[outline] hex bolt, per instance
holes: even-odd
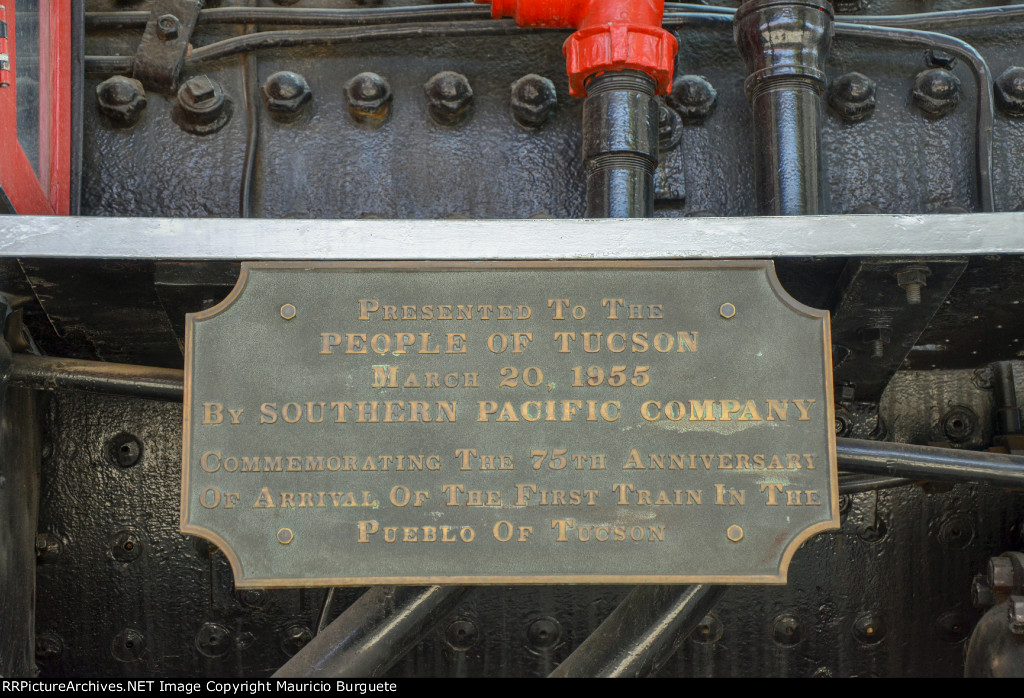
[[[548,78],[535,74],[528,74],[521,77],[511,84],[511,103],[513,118],[522,126],[530,128],[538,128],[548,120],[557,107],[557,93],[554,83]]]
[[[278,71],[269,76],[261,87],[261,93],[266,106],[272,117],[280,121],[292,121],[300,116],[304,107],[312,100],[312,92],[305,78],[300,74],[290,71]]]
[[[294,624],[285,628],[281,634],[280,646],[283,652],[288,656],[292,656],[296,653],[312,640],[313,635],[307,627],[298,624]]]
[[[962,406],[954,406],[942,416],[941,423],[944,434],[952,443],[961,443],[968,440],[973,433],[979,421],[976,413],[968,407]]]
[[[676,111],[663,104],[659,105],[659,126],[658,130],[659,138],[659,151],[665,152],[674,148],[680,143],[682,135],[682,119]]]
[[[790,647],[799,643],[801,639],[801,627],[799,622],[793,614],[784,614],[776,617],[773,628],[773,636],[775,641],[781,646]]]
[[[98,106],[101,113],[116,124],[120,126],[130,126],[136,123],[147,103],[145,90],[141,82],[135,79],[122,76],[114,76],[104,81],[97,86],[96,91]]]
[[[995,602],[995,597],[991,588],[988,584],[983,575],[976,575],[972,583],[971,593],[973,606],[979,610],[991,607]]]
[[[677,78],[673,83],[671,92],[666,98],[667,104],[675,110],[686,123],[695,124],[704,121],[713,112],[717,102],[717,92],[711,84],[704,76],[694,75],[685,75]]]
[[[987,580],[988,585],[994,593],[999,594],[1009,593],[1014,589],[1014,571],[1012,561],[1006,557],[993,557],[989,560]]]
[[[535,620],[530,623],[526,631],[527,641],[534,650],[544,650],[549,649],[557,645],[561,637],[561,626],[555,619],[548,617],[543,617]]]
[[[848,123],[855,123],[863,121],[870,117],[876,107],[876,82],[860,72],[850,72],[837,77],[830,86],[828,92],[828,103],[831,109],[844,121]]]
[[[925,51],[925,61],[930,67],[943,68],[951,70],[956,66],[956,57],[948,52],[937,49],[930,48]]]
[[[228,652],[232,644],[232,639],[230,630],[222,624],[213,622],[205,622],[198,631],[195,640],[195,646],[200,653],[207,657],[214,658],[222,656]]]
[[[112,464],[124,468],[132,467],[140,461],[143,449],[140,441],[133,434],[123,433],[115,436],[106,443],[106,451],[108,459]]]
[[[1012,66],[1004,71],[995,81],[994,90],[995,101],[999,109],[1008,116],[1017,117],[1024,117],[1024,67]]]
[[[457,651],[464,651],[469,649],[476,644],[479,634],[478,628],[472,620],[466,619],[458,619],[450,623],[447,627],[445,633],[445,638],[448,645]]]
[[[379,127],[388,116],[393,97],[389,82],[377,73],[369,72],[363,72],[351,78],[345,86],[345,92],[349,111],[353,119],[358,123],[372,127]]]
[[[1012,633],[1016,635],[1024,635],[1024,596],[1015,595],[1010,597],[1008,607],[1008,614],[1009,626]]]
[[[431,77],[424,85],[424,90],[428,103],[428,109],[431,116],[438,124],[449,126],[457,125],[468,117],[473,96],[473,91],[467,78],[462,74],[452,71],[442,71]]]
[[[55,561],[62,551],[62,545],[60,540],[53,534],[46,532],[36,534],[34,546],[38,562],[47,563]]]
[[[890,341],[891,333],[890,329],[885,327],[863,328],[860,333],[862,342],[871,346],[872,354],[872,358],[882,358],[884,354],[885,345]]]
[[[958,104],[961,86],[959,79],[946,69],[938,68],[932,68],[921,72],[916,76],[912,94],[914,103],[930,117],[935,118],[943,117],[953,111]]]
[[[165,41],[170,41],[176,39],[179,34],[181,26],[180,20],[174,14],[164,14],[157,19],[156,24],[156,32],[159,38]]]
[[[208,135],[219,131],[230,119],[230,103],[220,85],[204,74],[189,79],[178,89],[178,102],[172,116],[181,128],[196,135]]]
[[[917,305],[921,303],[921,289],[927,285],[927,279],[930,274],[930,269],[926,266],[920,265],[916,265],[898,270],[894,273],[898,284],[906,292],[906,300],[908,305]]]
[[[142,551],[143,545],[141,537],[133,531],[129,530],[122,530],[112,535],[109,542],[108,554],[110,558],[123,562],[130,562],[138,558]]]
[[[137,661],[142,658],[146,647],[146,641],[144,636],[139,631],[129,628],[123,630],[114,637],[111,643],[111,654],[117,661],[128,663]]]
[[[876,644],[884,638],[886,632],[886,628],[883,620],[878,616],[871,612],[866,612],[857,617],[854,622],[852,630],[856,639],[862,643],[867,644]]]

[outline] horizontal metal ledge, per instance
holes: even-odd
[[[202,260],[446,260],[733,258],[1024,254],[1024,213],[942,215],[861,215],[760,218],[699,218],[592,220],[537,219],[523,220],[361,220],[115,218],[0,216],[0,257]]]

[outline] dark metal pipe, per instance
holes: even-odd
[[[648,217],[653,214],[654,188],[654,171],[658,161],[658,106],[654,98],[656,86],[653,79],[640,71],[626,70],[596,76],[587,83],[587,96],[583,108],[583,157],[586,174],[586,217],[591,218],[623,218]]]
[[[366,592],[277,671],[273,676],[279,678],[375,677],[381,675],[419,642],[441,618],[450,613],[472,587],[450,586],[430,586],[426,587],[377,587]]]
[[[840,466],[849,471],[926,480],[939,480],[960,482],[972,481],[1017,488],[1024,487],[1024,457],[985,452],[969,451],[846,438],[837,440],[837,455]]]
[[[832,8],[828,2],[811,2],[804,0],[751,0],[737,9],[734,20],[734,37],[749,70],[745,88],[752,105],[754,120],[755,174],[758,209],[762,215],[813,215],[825,212],[825,191],[822,185],[822,159],[821,136],[823,112],[823,92],[826,85],[824,65],[832,36]]]
[[[651,675],[676,651],[681,643],[697,626],[723,593],[725,587],[699,584],[688,586],[637,586],[596,630],[551,674],[550,678],[619,677],[638,677]]]
[[[61,358],[45,357],[26,354],[16,354],[13,358],[10,381],[14,385],[40,390],[70,389],[179,402],[183,400],[184,372],[180,369],[174,369]]]
[[[993,386],[997,418],[998,434],[1020,434],[1022,429],[1020,409],[1019,409],[1015,390],[1014,373],[1012,362],[1006,361],[1001,361],[993,364]]]

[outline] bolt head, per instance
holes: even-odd
[[[894,272],[899,286],[904,289],[912,285],[922,287],[927,285],[927,279],[930,274],[930,270],[926,267],[911,267]]]
[[[157,19],[156,26],[156,30],[157,34],[162,40],[169,41],[177,38],[180,32],[181,24],[178,18],[172,14],[164,14]]]
[[[287,118],[297,116],[312,97],[312,92],[305,78],[300,74],[290,71],[279,71],[269,76],[261,88],[261,93],[268,109],[273,115]]]
[[[659,139],[659,149],[663,152],[670,150],[676,147],[681,140],[682,134],[682,119],[676,111],[664,105],[659,105],[659,125],[658,129]]]
[[[833,111],[848,123],[855,123],[867,119],[874,111],[876,104],[876,82],[859,72],[852,72],[840,76],[833,81],[828,91],[828,102]]]
[[[938,68],[933,68],[921,72],[916,76],[912,95],[914,103],[926,114],[931,117],[938,118],[946,115],[953,111],[959,102],[961,85],[959,79],[946,69]]]
[[[524,126],[537,128],[548,120],[557,106],[557,92],[554,84],[550,79],[534,74],[529,74],[520,78],[511,84],[511,103],[513,116],[517,122]]]
[[[355,76],[346,83],[345,92],[349,110],[354,120],[360,123],[375,126],[380,125],[388,114],[393,97],[389,82],[377,73],[369,72],[364,72]]]
[[[473,91],[467,78],[462,74],[452,71],[442,71],[430,78],[424,86],[424,91],[427,98],[429,111],[434,120],[445,125],[453,125],[465,119],[468,114],[473,96]]]
[[[221,86],[204,74],[188,79],[178,90],[178,104],[172,115],[176,122],[185,130],[196,135],[209,135],[221,129],[229,121],[231,112],[230,104]]]
[[[185,82],[179,92],[179,98],[186,104],[196,107],[205,105],[216,100],[219,92],[222,93],[218,85],[211,80],[207,75],[201,75],[191,78]]]
[[[1014,571],[1012,561],[1006,557],[994,557],[989,560],[987,580],[988,585],[995,594],[1007,593],[1013,590],[1014,586]]]
[[[997,105],[1001,111],[1010,116],[1017,117],[1024,117],[1024,67],[1013,66],[1004,71],[996,80],[994,94]]]
[[[693,124],[702,122],[713,112],[717,102],[717,92],[711,84],[704,76],[694,75],[685,75],[677,78],[673,83],[672,90],[666,98],[667,104],[674,109],[685,122]]]
[[[114,76],[99,84],[96,89],[97,101],[100,112],[117,124],[126,126],[134,124],[138,119],[146,105],[145,89],[140,81],[122,76]]]

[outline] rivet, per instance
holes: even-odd
[[[469,649],[476,644],[479,634],[477,626],[472,620],[466,619],[459,619],[450,623],[445,632],[445,638],[448,645],[457,651],[464,651]]]
[[[280,645],[283,652],[288,656],[292,656],[296,653],[312,640],[313,636],[310,630],[306,627],[298,624],[294,624],[289,626],[282,631]]]
[[[734,542],[738,542],[743,539],[744,535],[743,529],[738,525],[733,524],[727,530],[727,537],[730,541]]]
[[[793,614],[784,614],[779,616],[775,620],[773,630],[773,635],[776,642],[783,646],[793,646],[799,643],[801,639],[801,628],[799,622]]]
[[[296,307],[293,304],[287,303],[282,305],[280,309],[280,314],[282,318],[286,320],[290,320],[296,317],[297,311]]]
[[[200,628],[195,639],[195,645],[199,652],[208,658],[215,658],[225,655],[231,647],[232,639],[230,630],[222,624],[213,622],[206,622]]]
[[[867,644],[876,644],[884,638],[886,630],[883,620],[872,612],[866,612],[857,617],[854,622],[852,630],[856,639],[862,643]]]
[[[726,319],[730,319],[734,317],[737,313],[737,309],[735,305],[728,302],[721,305],[720,310],[720,315]]]
[[[284,545],[290,544],[294,539],[294,535],[293,531],[289,528],[281,528],[277,534],[277,538],[278,542]]]
[[[550,648],[558,644],[561,637],[561,628],[559,624],[555,619],[547,617],[537,619],[530,623],[527,629],[527,640],[534,650],[541,650]]]

